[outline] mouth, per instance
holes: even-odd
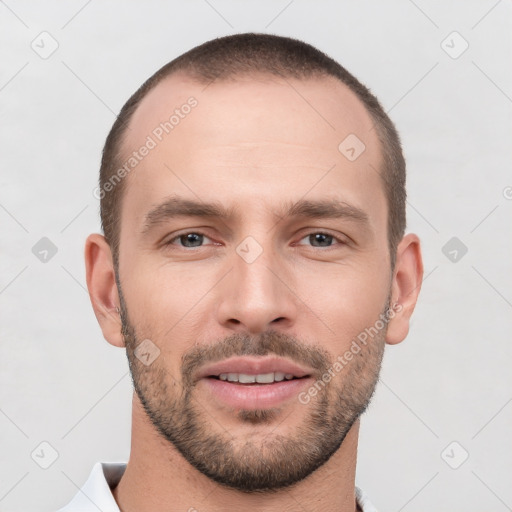
[[[232,358],[208,365],[202,369],[197,376],[197,380],[204,385],[213,400],[236,409],[264,409],[277,407],[292,398],[296,397],[305,386],[312,381],[313,369],[302,367],[294,362],[286,359],[264,356],[266,357],[242,357]]]
[[[290,380],[304,378],[295,376],[293,374],[280,372],[272,372],[268,373],[264,373],[253,375],[242,373],[221,373],[219,376],[213,375],[209,378],[215,378],[224,381],[232,382],[246,385],[249,384],[271,384],[275,382],[281,382],[285,380]]]

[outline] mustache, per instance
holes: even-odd
[[[308,366],[317,371],[318,375],[322,375],[329,367],[331,361],[329,353],[321,348],[304,343],[289,335],[273,330],[269,330],[255,337],[245,333],[236,333],[222,340],[206,345],[198,345],[186,352],[182,357],[182,381],[185,386],[190,388],[193,384],[194,376],[203,365],[236,356],[259,356],[272,355],[289,359],[299,364]]]

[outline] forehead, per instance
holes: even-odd
[[[247,128],[254,128],[253,132],[263,130],[277,142],[286,140],[286,135],[301,136],[309,143],[324,141],[322,145],[332,149],[332,143],[341,142],[340,138],[350,133],[357,135],[366,145],[368,151],[378,158],[379,146],[372,120],[364,105],[348,87],[333,77],[319,77],[303,80],[260,73],[240,76],[209,83],[201,83],[186,74],[179,72],[164,79],[145,96],[132,116],[124,139],[123,148],[130,150],[164,123],[174,117],[173,136],[165,139],[178,139],[177,124],[193,125],[196,135],[204,137],[203,142],[217,140],[222,142],[228,139],[234,142],[247,139]],[[193,108],[193,116],[185,123],[180,122],[190,109],[184,108],[193,97],[199,108]],[[303,122],[297,125],[296,121],[299,116]],[[292,133],[287,133],[285,128],[293,128]]]
[[[342,83],[330,76],[301,80],[263,75],[254,75],[204,84],[182,74],[176,74],[165,79],[146,95],[130,120],[122,147],[123,161],[145,146],[151,146],[129,174],[123,202],[123,223],[136,222],[163,198],[173,194],[201,200],[215,199],[229,206],[236,201],[249,205],[258,202],[268,209],[273,201],[292,201],[308,194],[311,198],[333,193],[355,206],[362,207],[364,202],[380,216],[386,208],[382,185],[378,172],[381,165],[380,144],[371,118],[361,101]]]

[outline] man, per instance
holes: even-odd
[[[309,45],[293,39],[261,34],[240,34],[210,41],[173,60],[154,75],[127,101],[106,140],[100,174],[101,219],[105,235],[90,234],[85,249],[87,283],[94,310],[107,342],[126,349],[134,387],[131,455],[128,464],[97,463],[82,490],[64,510],[95,510],[128,512],[258,510],[344,511],[375,510],[355,481],[359,418],[368,406],[378,379],[384,346],[401,342],[406,336],[422,280],[423,271],[418,237],[405,234],[405,165],[396,129],[372,94],[336,62]]]

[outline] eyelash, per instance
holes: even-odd
[[[336,245],[347,245],[347,242],[336,236],[326,231],[313,231],[304,235],[299,241],[301,241],[310,236],[316,234],[321,234],[332,238],[339,243]],[[202,236],[209,238],[206,234],[200,231],[186,231],[188,232],[181,233],[175,236],[163,245],[168,246],[174,245],[173,242],[180,239],[180,238],[189,234],[194,234]],[[326,251],[334,248],[334,246],[322,247],[315,247],[310,244],[310,247],[321,250]],[[199,249],[205,246],[193,247],[177,246],[186,250]]]

